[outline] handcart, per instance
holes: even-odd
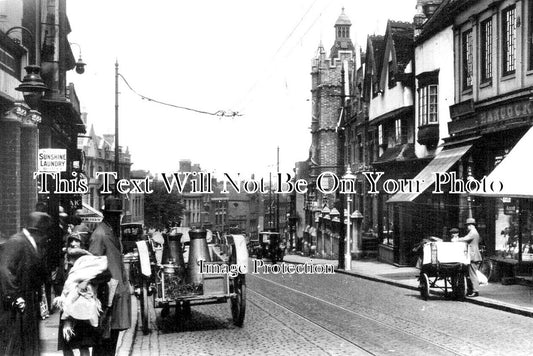
[[[468,244],[464,242],[430,242],[423,245],[422,252],[422,258],[419,279],[420,294],[423,300],[427,300],[430,292],[430,288],[436,288],[444,291],[445,297],[451,297],[457,300],[463,300],[466,295],[468,269],[470,262],[470,256]]]
[[[149,243],[144,241],[138,241],[138,261],[134,262],[132,278],[135,290],[140,303],[142,329],[144,334],[149,333],[149,296],[151,296],[154,308],[163,308],[161,314],[164,318],[168,314],[170,308],[174,306],[178,322],[191,316],[191,306],[206,304],[224,303],[230,301],[232,319],[234,324],[240,327],[244,323],[246,300],[246,290],[245,275],[247,271],[248,257],[245,235],[226,235],[224,246],[206,243],[206,230],[195,229],[172,233],[165,237],[162,260],[154,261]],[[181,238],[183,234],[187,234],[190,240],[188,248],[188,262],[184,261],[184,252]]]

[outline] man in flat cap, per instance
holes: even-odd
[[[0,257],[0,278],[2,289],[1,317],[2,329],[0,333],[0,355],[39,355],[39,331],[41,288],[46,278],[42,252],[42,247],[51,224],[51,219],[49,215],[43,212],[34,212],[29,215],[28,226],[18,233],[10,237],[4,245]]]
[[[459,229],[457,228],[453,228],[449,230],[450,234],[450,241],[454,241],[452,240],[459,238]]]

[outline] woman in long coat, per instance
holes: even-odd
[[[0,308],[1,312],[0,355],[39,355],[39,333],[41,289],[46,277],[44,265],[39,245],[44,238],[44,233],[35,227],[41,224],[49,224],[49,215],[42,213],[32,213],[30,219],[33,223],[30,227],[14,235],[4,243],[0,257],[0,279],[2,283],[2,304]],[[48,220],[46,222],[36,221],[40,219]]]

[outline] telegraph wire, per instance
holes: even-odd
[[[258,78],[250,88],[244,95],[242,99],[237,103],[239,108],[243,108],[250,102],[249,95],[255,90],[261,80],[265,79],[269,79],[271,75],[272,68],[270,64],[274,61],[275,58],[302,22],[314,5],[317,0],[315,0],[306,11],[300,20],[286,38],[272,57],[269,63],[269,67],[270,69],[266,71],[268,76],[265,78]],[[326,5],[320,12],[317,17],[313,20],[312,24],[308,27],[304,34],[296,41],[296,45],[291,48],[288,53],[282,58],[287,58],[288,54],[290,54],[302,40],[307,34],[321,16],[324,11],[333,3],[330,0]]]
[[[233,118],[237,116],[242,116],[244,115],[236,111],[229,110],[227,111],[223,110],[219,110],[215,112],[209,112],[201,110],[186,107],[164,102],[146,96],[141,94],[134,90],[123,75],[119,73],[118,75],[120,76],[127,86],[131,91],[142,99],[159,104],[172,107],[174,108],[186,110],[198,113],[207,115],[218,116],[219,118],[224,117],[229,117]]]

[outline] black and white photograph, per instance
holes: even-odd
[[[0,356],[333,355],[448,355],[533,355],[533,0],[198,0],[0,0]]]

